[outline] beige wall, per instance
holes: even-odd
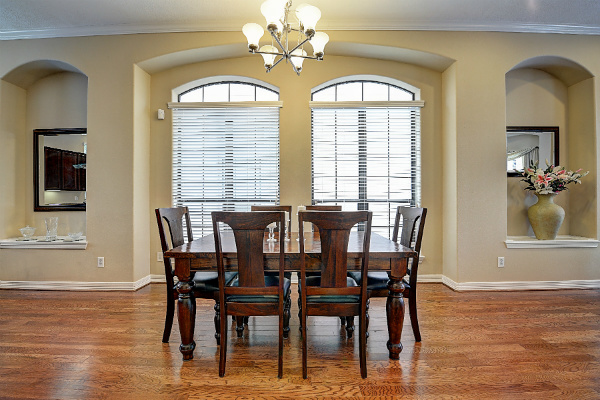
[[[308,101],[311,88],[330,79],[351,74],[373,74],[393,77],[420,88],[426,104],[422,111],[423,205],[429,209],[425,231],[423,274],[444,274],[456,282],[536,281],[575,279],[600,279],[600,250],[592,249],[519,250],[504,247],[508,226],[517,224],[508,213],[505,159],[507,114],[513,113],[507,105],[507,73],[522,61],[540,56],[557,55],[585,67],[593,77],[600,74],[600,57],[597,53],[600,38],[593,36],[456,32],[351,32],[335,31],[331,33],[331,51],[322,63],[307,61],[299,78],[284,64],[265,75],[259,56],[244,56],[244,36],[238,33],[190,33],[9,41],[0,42],[0,77],[22,65],[35,60],[58,60],[82,71],[88,78],[87,119],[89,134],[87,232],[90,247],[83,251],[0,250],[0,280],[53,280],[103,282],[133,282],[147,273],[162,274],[162,266],[155,261],[158,242],[152,208],[170,205],[170,112],[164,121],[156,120],[156,109],[165,109],[173,88],[195,79],[215,75],[244,75],[279,86],[284,106],[281,111],[281,202],[296,205],[310,202],[310,113]],[[15,229],[24,225],[31,206],[20,200],[32,181],[11,182],[17,174],[16,163],[29,156],[30,147],[18,144],[32,135],[24,120],[28,86],[12,80],[0,84],[2,143],[13,141],[18,157],[0,158],[0,172],[9,189],[0,196],[0,210],[11,215],[0,215],[4,236],[16,235]],[[598,149],[595,138],[600,126],[597,100],[600,90],[595,78],[585,84],[568,88],[569,107],[584,105],[573,98],[584,92],[586,114],[569,133],[576,135],[583,129],[586,136],[569,144],[593,153],[581,159],[584,168],[596,170]],[[584,182],[586,202],[576,204],[593,223],[582,230],[597,238],[597,177],[592,175]],[[105,256],[106,268],[96,269],[96,257]],[[496,257],[506,257],[506,268],[496,268]],[[526,80],[525,86],[534,86],[534,82]],[[4,107],[16,108],[10,114]],[[351,43],[361,43],[354,50]]]

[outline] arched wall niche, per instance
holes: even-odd
[[[83,72],[74,66],[68,63],[56,60],[35,60],[19,66],[7,73],[2,79],[12,84],[22,88],[27,89],[34,83],[44,78],[57,73],[66,72],[78,73],[84,75],[86,75]]]
[[[86,215],[85,211],[73,212],[34,212],[33,167],[33,129],[87,127],[87,103],[88,77],[79,69],[68,63],[57,60],[36,60],[16,67],[2,77],[0,84],[0,104],[10,107],[0,107],[0,118],[2,126],[0,133],[0,142],[8,144],[0,149],[0,169],[7,172],[4,176],[8,181],[3,191],[0,224],[2,238],[18,236],[18,228],[28,225],[37,227],[36,235],[43,232],[44,218],[50,215],[59,217],[58,235],[64,235],[75,229],[82,229],[85,233]]]
[[[583,185],[571,185],[568,191],[560,193],[554,201],[566,210],[565,220],[559,231],[559,235],[566,235],[597,238],[597,208],[596,189],[597,185],[596,162],[596,144],[594,82],[595,77],[585,67],[574,61],[565,58],[553,56],[541,56],[522,61],[506,73],[506,126],[558,126],[560,134],[559,142],[560,150],[559,164],[571,170],[582,169],[591,173],[582,179]],[[527,217],[527,208],[536,202],[535,196],[524,189],[519,177],[507,177],[507,236],[534,236]],[[545,163],[542,159],[540,167],[545,167]]]

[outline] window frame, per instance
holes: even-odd
[[[180,195],[181,188],[177,189],[177,185],[182,183],[177,171],[182,168],[182,164],[175,160],[179,156],[175,153],[181,148],[175,142],[182,139],[175,129],[181,129],[180,122],[175,120],[175,114],[189,108],[190,112],[197,108],[198,114],[215,115],[222,116],[227,114],[227,109],[231,109],[234,116],[232,120],[239,119],[239,114],[248,113],[249,117],[258,114],[264,115],[270,114],[269,121],[274,117],[267,109],[262,113],[246,110],[260,108],[279,109],[284,104],[280,101],[252,101],[230,102],[180,102],[176,101],[168,103],[168,108],[173,110],[172,133],[172,184],[172,202],[173,206],[189,205],[195,203],[198,210],[194,210],[194,207],[189,207],[194,231],[201,235],[212,232],[212,226],[206,222],[209,217],[211,207],[204,204],[206,197],[200,197],[194,202],[187,201]],[[247,202],[241,201],[236,201],[234,195],[233,202],[227,201],[230,197],[224,196],[221,209],[242,211],[246,209],[250,210],[250,206],[256,204],[279,204],[280,198],[280,129],[279,110],[277,110],[276,123],[268,129],[270,140],[277,138],[277,143],[271,146],[276,148],[276,154],[269,154],[270,163],[269,168],[276,167],[276,173],[270,177],[276,179],[276,197],[270,201],[251,201],[248,197]],[[226,81],[216,82],[212,78],[195,81],[181,86],[173,91],[173,95],[177,100],[182,95],[196,89],[219,84],[243,83],[255,86],[255,95],[256,88],[260,88],[274,91],[272,85],[264,85],[259,81],[249,79],[245,80]],[[229,164],[225,163],[221,167],[223,174],[233,171],[235,161]],[[256,149],[263,149],[256,141],[245,148],[256,154]],[[244,168],[264,168],[264,163],[256,162],[252,164],[246,164]],[[263,127],[263,123],[256,123],[249,127],[248,132],[256,131],[256,127]],[[222,176],[218,184],[223,186],[223,191],[227,186],[226,177]],[[198,181],[205,184],[208,175],[204,171]],[[210,131],[203,131],[199,128],[198,133],[207,137]],[[246,182],[255,182],[265,179],[261,176]],[[223,156],[219,162],[228,159],[223,148]],[[247,207],[239,207],[240,204],[247,204]],[[208,120],[209,130],[210,124],[215,122]],[[248,172],[248,176],[258,176]],[[279,98],[279,89],[275,92]],[[202,168],[206,168],[203,160]],[[222,109],[211,111],[209,109]],[[215,189],[216,193],[221,189]],[[212,204],[216,202],[212,201],[208,202]],[[231,136],[232,142],[234,132]],[[272,130],[276,128],[276,133]],[[248,137],[252,136],[251,132]]]
[[[392,215],[392,204],[416,206],[420,205],[421,198],[420,179],[421,174],[420,155],[420,140],[421,136],[420,119],[420,109],[426,104],[420,98],[420,90],[401,81],[390,78],[368,75],[362,75],[338,78],[315,87],[311,92],[311,98],[320,91],[335,87],[335,101],[317,101],[311,100],[309,104],[312,116],[311,123],[311,204],[343,204],[344,200],[336,193],[333,200],[315,199],[315,129],[314,122],[315,118],[314,109],[331,109],[335,110],[350,109],[356,109],[359,123],[357,131],[358,140],[357,144],[359,148],[366,145],[368,124],[366,120],[367,109],[378,108],[390,109],[398,108],[419,110],[411,118],[418,118],[418,122],[413,120],[410,136],[411,140],[411,197],[407,202],[401,201],[406,199],[398,199],[390,198],[390,192],[389,171],[387,187],[388,193],[387,199],[383,200],[369,199],[367,185],[368,179],[367,172],[367,152],[358,151],[358,176],[357,201],[351,201],[357,204],[358,209],[366,208],[366,204],[374,202],[387,203],[389,212],[387,216],[388,224],[381,226],[379,230],[387,229],[387,235],[391,237],[394,215]],[[388,100],[390,95],[389,87],[395,87],[412,94],[413,101],[338,101],[337,86],[356,82],[363,82],[361,97],[364,98],[364,82],[388,85]],[[337,173],[334,177],[337,189],[339,179]],[[388,147],[387,161],[390,165],[390,155]],[[336,154],[338,150],[338,144],[335,142]],[[338,130],[336,120],[334,131]],[[388,138],[390,133],[388,127]],[[413,129],[417,129],[416,134]],[[363,154],[362,159],[359,154]],[[380,219],[385,216],[381,215]]]

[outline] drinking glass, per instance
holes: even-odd
[[[267,226],[267,227],[269,230],[269,232],[267,241],[270,242],[275,242],[276,240],[274,236],[274,230],[276,226],[276,223],[272,223]]]
[[[51,241],[56,240],[57,236],[58,217],[47,217],[49,218],[45,218],[46,234],[46,240]]]

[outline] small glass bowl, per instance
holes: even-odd
[[[34,227],[27,226],[23,228],[20,228],[19,230],[24,238],[26,239],[30,239],[34,234],[36,230],[36,228]]]
[[[69,238],[74,241],[79,240],[82,236],[82,232],[71,232],[73,233],[68,233]]]

